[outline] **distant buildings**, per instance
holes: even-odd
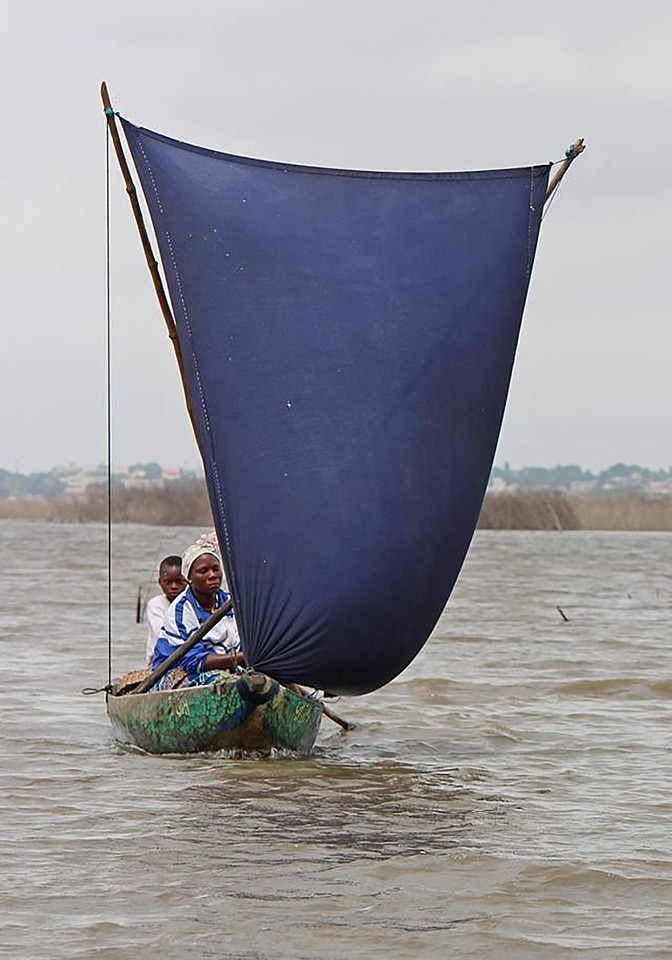
[[[672,470],[651,470],[635,465],[628,465],[619,463],[596,475],[575,465],[546,468],[537,467],[512,470],[507,464],[504,468],[493,467],[488,487],[489,492],[500,493],[534,489],[544,489],[574,495],[602,495],[627,494],[653,498],[672,496]]]
[[[108,479],[107,467],[103,465],[88,470],[72,464],[67,466],[57,467],[48,472],[25,475],[0,469],[0,498],[19,500],[43,500],[61,497],[70,502],[82,502],[106,487]],[[114,466],[111,471],[112,486],[128,489],[164,489],[168,484],[188,482],[202,479],[202,474],[196,471],[173,468],[166,469],[155,463],[135,464],[127,468]]]

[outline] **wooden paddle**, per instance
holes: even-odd
[[[324,715],[347,731],[355,729],[356,725],[339,716],[322,702],[321,704]],[[297,684],[286,684],[287,688],[304,698],[309,699],[308,691]]]
[[[146,677],[132,692],[134,694],[145,693],[186,653],[197,643],[231,610],[233,603],[231,598],[217,610],[182,644],[161,664]]]
[[[350,722],[339,716],[322,702],[323,714],[343,728],[344,730],[349,731],[355,729],[356,724]]]

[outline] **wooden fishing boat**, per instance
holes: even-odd
[[[313,747],[323,714],[323,706],[319,700],[302,696],[260,672],[248,671],[238,674],[222,674],[221,681],[211,684],[135,694],[133,689],[148,675],[148,671],[137,671],[115,681],[107,696],[107,711],[115,738],[119,743],[136,747],[153,754],[181,754],[227,750],[267,752],[274,748],[306,753]]]

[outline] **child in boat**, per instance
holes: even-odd
[[[187,582],[182,575],[181,567],[182,557],[175,555],[164,557],[159,566],[158,580],[162,593],[150,599],[147,604],[146,612],[148,627],[146,650],[147,665],[151,666],[156,642],[166,614],[170,605],[187,587]]]
[[[155,670],[218,609],[229,599],[229,594],[221,589],[223,574],[219,548],[212,535],[204,535],[184,552],[181,571],[189,586],[171,604],[165,616],[155,647],[151,667]],[[197,643],[181,658],[170,672],[158,680],[155,689],[170,689],[179,681],[194,684],[210,683],[218,671],[229,670],[243,662],[240,640],[234,616],[231,610]]]

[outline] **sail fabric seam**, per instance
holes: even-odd
[[[535,211],[533,204],[534,202],[534,168],[530,167],[530,193],[528,209],[527,253],[526,278],[529,283],[533,259],[533,247],[532,238],[533,220],[532,215]]]
[[[217,491],[217,498],[220,509],[220,515],[225,537],[225,548],[228,564],[228,569],[226,572],[230,581],[231,591],[235,598],[237,594],[237,583],[235,569],[232,554],[232,545],[226,515],[222,486],[219,469],[216,459],[213,454],[212,467],[213,477]],[[241,634],[241,639],[244,639],[242,625],[239,619],[239,630]]]
[[[209,413],[203,389],[201,376],[197,357],[193,347],[193,339],[191,322],[184,295],[180,272],[175,258],[173,246],[169,231],[164,230],[170,254],[184,318],[189,337],[191,357],[197,384],[200,403],[203,411],[206,430],[210,439],[210,444],[212,472],[217,489],[217,496],[225,537],[225,545],[229,568],[227,572],[231,582],[231,589],[235,598],[236,594],[235,572],[232,558],[231,543],[226,515],[226,511],[218,466],[212,439],[212,431]]]
[[[180,273],[177,264],[171,237],[168,230],[164,230],[176,279],[182,310],[189,336],[190,343],[192,340],[192,328],[188,310],[184,296]],[[196,356],[192,346],[191,355],[198,386],[199,398],[203,410],[206,432],[211,435],[211,423],[204,395],[200,373]]]
[[[169,231],[164,228],[164,233],[168,247],[180,300],[181,307],[189,337],[191,358],[197,384],[199,398],[204,417],[204,424],[210,439],[211,456],[213,478],[216,485],[221,518],[225,536],[225,545],[229,568],[227,573],[231,581],[231,591],[236,597],[236,589],[234,565],[232,559],[231,541],[226,516],[226,511],[219,470],[217,464],[211,437],[212,433],[208,408],[205,400],[200,371],[196,354],[193,348],[193,336],[190,318],[184,295],[180,272],[177,265],[171,236]],[[157,205],[162,215],[164,215],[164,209],[151,164],[140,138],[138,136],[137,141],[150,178]]]
[[[152,139],[168,144],[184,151],[243,165],[264,167],[282,172],[301,173],[339,177],[371,179],[390,179],[416,181],[422,181],[500,179],[515,179],[526,174],[528,169],[540,171],[547,168],[549,164],[540,164],[522,168],[518,167],[476,171],[439,171],[417,172],[356,170],[286,163],[231,154],[192,144],[187,144],[143,127],[136,127],[138,131]]]
[[[159,210],[163,216],[164,210],[151,166],[142,142],[138,137],[138,144],[148,171]]]

